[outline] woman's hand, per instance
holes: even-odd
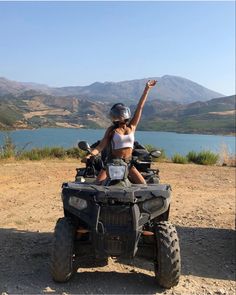
[[[149,89],[150,89],[156,85],[157,81],[155,80],[149,80],[146,84],[146,88]]]

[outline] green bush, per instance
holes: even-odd
[[[196,163],[197,162],[197,158],[198,156],[196,152],[194,151],[190,151],[186,156],[188,160],[188,162],[191,162]]]
[[[183,164],[187,164],[188,162],[188,161],[187,157],[181,155],[177,153],[173,155],[171,159],[173,163]]]
[[[187,154],[187,158],[189,162],[192,162],[196,164],[207,165],[213,165],[217,163],[219,159],[219,155],[214,153],[210,151],[202,151],[198,153],[194,152],[195,151],[191,151]]]
[[[63,159],[67,157],[67,150],[61,147],[47,147],[43,148],[34,148],[31,150],[22,152],[16,157],[21,160],[24,159],[35,160],[39,160],[47,158],[54,158]]]
[[[53,148],[49,148],[49,157],[51,158],[55,158],[64,159],[67,155],[66,150],[64,148],[60,147],[51,147]]]
[[[33,148],[32,150],[21,152],[22,153],[18,154],[17,159],[22,160],[41,160],[41,159],[49,157],[49,153],[50,155],[48,148],[41,149],[37,148]]]
[[[66,150],[66,153],[69,158],[75,158],[80,159],[78,158],[83,158],[87,152],[81,150],[81,149],[74,147],[72,148],[70,148]]]
[[[197,158],[195,163],[197,164],[206,165],[215,165],[217,162],[219,158],[219,155],[214,153],[210,151],[202,151],[198,153]]]
[[[28,151],[24,151],[18,154],[17,159],[22,160],[39,160],[47,158],[51,158],[64,159],[67,157],[70,158],[77,158],[75,159],[82,158],[85,154],[85,152],[84,152],[78,148],[74,147],[73,148],[65,149],[62,147],[45,147],[43,148],[32,148],[34,149]]]
[[[192,151],[187,154],[187,158],[189,162],[192,162],[196,164],[207,165],[212,165],[216,164],[219,159],[219,155],[214,153],[210,151],[202,151],[198,153]]]

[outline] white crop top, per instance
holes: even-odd
[[[112,148],[115,150],[119,149],[124,148],[130,147],[133,148],[134,142],[134,132],[132,132],[126,135],[119,134],[119,133],[115,131],[112,140]]]

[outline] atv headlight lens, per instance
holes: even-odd
[[[152,198],[152,199],[147,201],[143,203],[143,209],[147,212],[152,213],[158,210],[162,207],[164,203],[163,204],[163,199],[160,197],[156,198]]]
[[[72,195],[69,199],[69,205],[79,210],[83,210],[83,209],[87,208],[87,201],[83,199],[73,196]]]
[[[108,165],[108,170],[109,176],[111,180],[122,180],[124,178],[126,170],[126,166],[122,165]]]

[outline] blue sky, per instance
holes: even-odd
[[[46,84],[50,86],[58,86],[87,85],[97,81],[101,82],[130,80],[155,76],[160,77],[167,74],[185,77],[211,89],[226,95],[235,94],[235,2],[213,1],[154,2],[76,2],[0,2],[0,76],[13,80]]]

